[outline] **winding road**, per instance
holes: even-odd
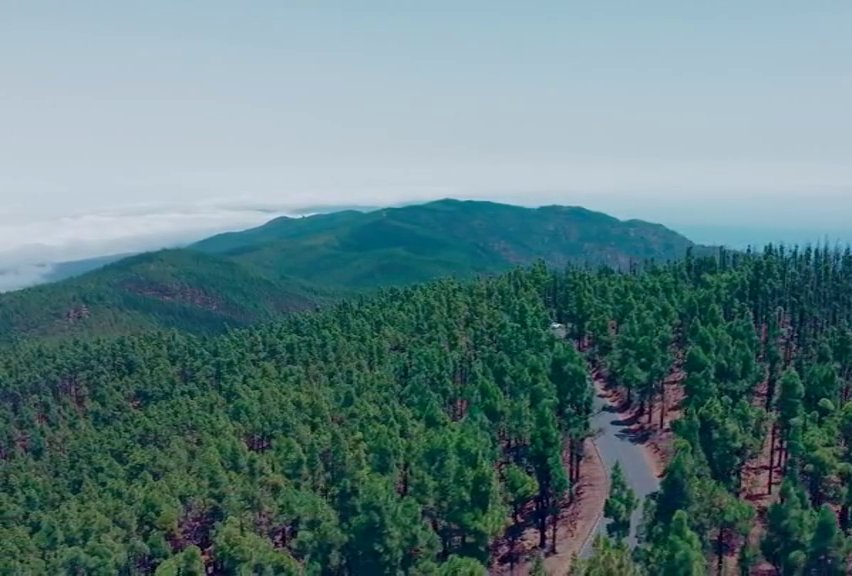
[[[633,515],[628,543],[632,547],[636,545],[636,532],[642,517],[642,504],[646,496],[658,490],[659,480],[654,471],[645,449],[631,433],[630,423],[625,421],[626,416],[618,411],[602,392],[600,387],[596,385],[595,412],[591,420],[591,429],[597,432],[594,440],[609,477],[616,462],[620,463],[627,481],[641,503]],[[591,554],[594,537],[590,537],[584,544],[579,556],[587,557]],[[606,526],[608,522],[605,518],[601,518],[593,534],[606,534]]]

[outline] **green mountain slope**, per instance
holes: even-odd
[[[283,313],[311,308],[325,300],[319,292],[294,281],[269,280],[230,260],[194,251],[180,250],[165,250],[128,258],[77,278],[0,295],[0,340],[27,336],[52,337],[83,335],[94,336],[126,333],[155,328],[177,328],[199,333],[218,332],[229,326],[240,327],[276,317]]]
[[[382,286],[404,285],[444,277],[467,277],[493,274],[540,259],[557,268],[570,263],[606,264],[620,269],[646,259],[669,260],[681,257],[692,242],[662,226],[638,221],[623,221],[585,209],[554,206],[532,209],[488,202],[444,200],[421,205],[362,212],[353,210],[296,218],[280,218],[252,230],[215,236],[184,250],[170,250],[134,256],[62,282],[0,295],[0,341],[31,336],[45,337],[88,336],[131,333],[157,328],[174,328],[205,334],[268,320],[292,311],[314,307],[342,294],[360,292]]]
[[[51,271],[47,276],[46,283],[59,281],[80,276],[89,272],[100,269],[112,263],[134,256],[137,253],[125,253],[72,261],[60,262],[53,265]]]
[[[302,218],[281,218],[249,231],[216,236],[192,246],[197,250],[225,256],[254,268],[272,277],[283,274],[319,283],[360,288],[393,284],[406,284],[443,276],[466,276],[503,271],[514,266],[542,259],[550,265],[561,266],[571,263],[603,264],[619,268],[647,259],[670,260],[681,257],[692,244],[688,239],[660,225],[635,220],[624,221],[582,208],[551,206],[534,209],[489,202],[443,200],[426,204],[366,212],[348,211]]]
[[[402,574],[485,574],[492,542],[502,535],[511,511],[504,498],[509,485],[498,471],[510,460],[519,477],[533,484],[531,461],[543,474],[556,474],[554,493],[561,496],[568,484],[560,465],[560,430],[583,433],[574,423],[590,413],[592,396],[581,355],[546,332],[548,314],[540,295],[549,277],[540,270],[477,283],[440,282],[402,290],[214,338],[194,338],[179,334],[149,334],[82,345],[21,344],[0,355],[0,574],[248,574],[356,576]],[[535,414],[535,452],[520,452],[518,440],[503,441],[497,431],[520,429]],[[583,377],[564,386],[549,366],[566,366]],[[563,389],[573,394],[569,402],[554,401]],[[450,357],[446,342],[456,342]]]

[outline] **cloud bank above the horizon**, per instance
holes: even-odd
[[[23,219],[21,215],[0,214],[0,292],[17,289],[40,283],[49,277],[58,263],[118,254],[132,253],[177,246],[202,239],[213,234],[256,226],[287,213],[283,208],[273,206],[251,205],[247,206],[200,204],[196,205],[154,205],[130,207],[119,210],[78,214],[49,219]]]
[[[490,192],[437,186],[351,188],[346,190],[319,190],[284,196],[279,194],[235,195],[228,200],[205,200],[192,203],[149,203],[49,217],[40,216],[38,212],[0,210],[0,293],[48,281],[57,263],[178,246],[221,232],[244,229],[260,225],[276,217],[345,206],[388,206],[426,201],[449,197],[498,201],[529,206],[549,204],[577,205],[611,214],[620,218],[638,218],[660,223],[693,236],[698,242],[742,244],[735,237],[761,238],[766,241],[837,240],[845,242],[852,240],[844,225],[852,216],[848,190],[825,190],[806,199],[795,193],[759,193],[748,195],[732,192],[696,196],[688,195],[673,196],[665,206],[648,200],[656,195],[637,192],[573,192],[543,187],[524,193],[510,190],[511,181],[507,186]],[[708,229],[704,224],[725,223],[730,229]],[[790,214],[795,214],[802,226],[791,225]]]
[[[850,3],[777,9],[770,0],[712,3],[624,3],[616,11],[595,3],[549,2],[547,8],[474,2],[461,11],[456,3],[441,1],[388,8],[382,3],[266,3],[259,14],[234,3],[210,3],[202,14],[189,3],[153,1],[135,4],[59,3],[48,12],[31,3],[15,3],[0,20],[0,62],[5,81],[0,100],[0,210],[27,211],[44,220],[73,212],[99,212],[126,201],[194,203],[239,194],[297,204],[322,202],[386,204],[441,195],[523,199],[523,191],[537,191],[536,201],[570,203],[664,222],[692,218],[692,223],[766,220],[758,224],[794,226],[814,213],[805,226],[844,226],[852,210],[852,77]],[[807,206],[813,193],[831,188],[844,191],[823,214]],[[784,211],[775,206],[777,193],[789,195]]]

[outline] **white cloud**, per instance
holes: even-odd
[[[494,200],[532,206],[552,203],[584,206],[623,218],[641,218],[688,230],[722,224],[747,230],[770,228],[776,231],[763,233],[767,241],[791,241],[799,237],[848,239],[845,223],[852,217],[852,191],[848,188],[818,187],[808,195],[789,191],[742,192],[729,190],[722,192],[666,194],[664,203],[659,192],[586,190],[546,184],[560,179],[540,173],[538,182],[522,169],[502,166],[502,184],[487,187],[437,186],[402,181],[397,184],[352,186],[337,188],[302,189],[301,193],[232,195],[229,200],[211,200],[200,202],[138,204],[110,210],[94,210],[73,215],[49,216],[63,211],[66,205],[41,202],[25,195],[18,195],[20,207],[0,204],[0,292],[36,284],[49,278],[56,263],[157,249],[192,242],[220,232],[251,228],[281,215],[297,213],[304,206],[315,207],[346,204],[380,206],[450,197]],[[638,173],[627,170],[620,178],[631,179]],[[29,209],[23,209],[23,200],[30,199]],[[645,189],[654,189],[651,182],[643,182]],[[729,235],[711,240],[726,242]],[[704,182],[710,188],[715,182]],[[578,181],[583,173],[577,170]]]
[[[143,251],[175,246],[198,240],[216,233],[256,226],[285,213],[279,206],[230,206],[219,204],[200,204],[196,205],[141,205],[117,211],[82,214],[52,219],[25,219],[22,215],[0,214],[0,291],[7,291],[33,285],[45,280],[51,273],[56,263],[109,255]]]
[[[53,265],[47,264],[36,265],[30,264],[22,264],[6,269],[0,269],[0,292],[12,290],[34,285],[42,282],[49,276],[53,269]]]

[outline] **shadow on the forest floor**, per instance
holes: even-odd
[[[631,428],[625,428],[625,429],[616,433],[616,436],[621,439],[625,439],[634,444],[644,444],[649,440],[651,435],[650,431],[641,429]]]
[[[601,408],[602,413],[603,412],[614,413],[618,413],[619,411],[618,407],[611,404],[607,404]]]
[[[627,427],[636,426],[640,421],[640,415],[634,414],[629,417],[611,421],[611,424],[615,426]]]

